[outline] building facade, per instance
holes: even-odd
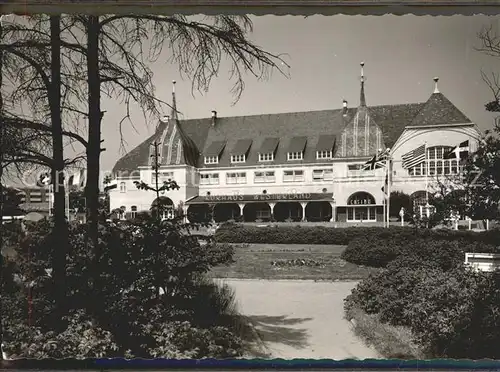
[[[117,187],[110,192],[110,209],[121,208],[129,218],[141,211],[148,211],[155,202],[155,193],[139,190],[133,182],[141,180],[154,185],[154,174],[151,168],[154,151],[153,141],[159,142],[160,181],[175,180],[180,190],[166,191],[161,197],[171,206],[165,217],[171,216],[181,208],[193,220],[210,213],[218,221],[233,219],[247,221],[265,220],[290,221],[377,222],[384,221],[385,195],[383,189],[386,177],[386,169],[362,170],[363,165],[382,149],[390,149],[392,161],[390,191],[401,191],[411,195],[416,207],[422,203],[428,189],[437,180],[458,174],[460,168],[457,159],[444,159],[446,153],[462,141],[469,141],[471,152],[476,147],[481,134],[477,126],[438,90],[438,79],[434,78],[435,84],[434,91],[426,101],[420,103],[368,106],[364,90],[365,84],[362,64],[359,106],[350,108],[345,100],[342,108],[330,110],[235,117],[218,117],[214,110],[208,119],[178,120],[174,90],[172,99],[173,113],[160,121],[156,133],[118,161],[113,170]],[[410,168],[403,167],[402,156],[409,153],[425,144],[425,160]]]
[[[34,187],[18,188],[21,197],[22,203],[20,206],[22,210],[26,211],[26,213],[34,212],[39,213],[44,216],[48,216],[50,207],[49,206],[49,201],[51,196],[46,188],[38,187]]]
[[[28,173],[23,176],[26,178],[21,181],[22,185],[11,186],[18,192],[21,199],[20,209],[27,215],[34,214],[44,217],[53,215],[54,196],[53,187],[50,176],[50,172],[46,170],[37,170],[37,172]],[[78,215],[74,206],[70,206],[70,200],[77,199],[84,199],[83,195],[79,196],[75,195],[69,196],[73,192],[82,192],[86,181],[86,169],[80,168],[76,169],[70,168],[63,172],[65,181],[64,183],[65,189],[65,201],[66,215],[70,222],[81,218],[85,211],[81,208],[83,212]],[[79,203],[85,204],[84,200]]]

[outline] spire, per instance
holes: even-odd
[[[177,112],[176,103],[175,90],[175,86],[176,82],[174,79],[172,82],[173,86],[172,87],[172,109],[171,116],[170,116],[173,120],[177,120],[178,119]]]
[[[360,63],[361,67],[361,75],[360,79],[361,83],[360,98],[360,105],[361,107],[365,107],[366,106],[366,102],[364,88],[365,77],[364,76],[364,62],[362,62]]]
[[[199,155],[199,151],[196,145],[192,139],[186,134],[181,125],[178,116],[175,93],[175,88],[176,82],[175,80],[171,83],[173,84],[172,91],[172,104],[171,102],[172,109],[170,117],[174,127],[176,127],[171,130],[173,131],[171,135],[174,138],[169,142],[172,144],[176,142],[178,145],[176,146],[177,163],[179,163],[183,157],[186,164],[193,166],[196,166],[198,161]],[[177,142],[175,140],[177,137]]]
[[[438,87],[438,83],[439,79],[438,77],[434,77],[434,79],[433,79],[435,83],[435,88],[433,93],[440,93]]]

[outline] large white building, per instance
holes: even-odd
[[[181,189],[167,192],[162,196],[172,207],[172,212],[181,207],[192,219],[211,210],[218,221],[241,218],[248,222],[259,219],[355,222],[384,221],[384,193],[382,189],[386,175],[384,169],[365,171],[359,168],[381,149],[390,148],[393,161],[391,190],[404,192],[411,195],[415,205],[424,202],[427,185],[437,178],[459,173],[459,165],[456,159],[444,159],[444,153],[467,139],[473,152],[481,135],[477,126],[438,90],[438,78],[427,100],[420,103],[367,106],[364,90],[365,80],[362,72],[359,106],[350,108],[345,100],[342,109],[234,117],[219,117],[214,110],[208,119],[179,120],[174,109],[171,116],[161,120],[156,133],[118,161],[113,170],[118,187],[110,192],[110,209],[122,208],[130,218],[138,211],[149,211],[156,194],[136,189],[134,182],[140,180],[154,184],[154,177],[151,167],[154,141],[160,141],[161,169],[160,181],[174,179]],[[424,144],[427,154],[425,161],[409,169],[402,167],[402,156]],[[175,89],[172,100],[176,108]]]

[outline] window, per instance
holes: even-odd
[[[163,184],[164,181],[168,181],[173,179],[173,175],[174,173],[170,171],[159,171],[158,174],[158,182],[160,185]],[[151,175],[151,184],[154,185],[156,184],[156,176],[155,172],[152,172]]]
[[[437,160],[436,163],[436,172],[438,175],[442,175],[443,173],[443,161],[441,160]]]
[[[333,170],[331,169],[314,169],[313,172],[313,181],[332,181],[333,179]]]
[[[217,173],[207,173],[203,174],[200,174],[200,184],[205,185],[218,185],[219,183],[219,174]]]
[[[299,182],[304,181],[304,171],[302,170],[285,170],[284,172],[284,176],[283,181],[286,182]]]
[[[422,176],[426,174],[426,170],[427,168],[425,162],[422,163],[414,167],[408,169],[409,175],[412,176]]]
[[[447,147],[441,146],[437,147],[432,147],[427,149],[427,155],[428,159],[432,160],[439,159],[443,159],[444,153],[450,149],[452,149],[450,147],[446,146]],[[446,147],[446,151],[444,150]]]
[[[164,181],[172,180],[173,179],[173,175],[174,173],[170,171],[161,171],[159,177]]]
[[[373,176],[375,174],[375,170],[363,170],[363,168],[365,164],[363,163],[359,163],[357,164],[348,164],[348,177],[357,177],[355,178],[369,177]]]
[[[229,184],[242,184],[246,183],[246,173],[244,172],[232,172],[226,174],[226,183]]]
[[[173,219],[174,217],[174,211],[172,207],[170,206],[160,212],[160,216],[161,220]]]
[[[244,163],[245,161],[246,156],[244,154],[242,155],[232,155],[231,158],[231,163]]]
[[[376,221],[376,212],[375,201],[373,197],[369,194],[364,192],[359,192],[354,194],[350,197],[348,201],[347,214],[347,221],[351,222],[372,221],[370,222]]]
[[[120,208],[119,219],[121,220],[125,220],[126,210],[126,206],[121,206]]]
[[[435,212],[435,207],[428,204],[428,194],[424,191],[418,191],[411,195],[411,199],[413,207],[413,213],[418,215],[421,217],[428,216]]]
[[[436,162],[433,160],[432,160],[428,162],[428,174],[432,176],[433,175],[435,175],[436,171]]]
[[[450,174],[451,162],[447,162],[445,161],[443,165],[443,170],[444,174]]]
[[[137,206],[131,206],[131,218],[136,218],[137,212]]]
[[[450,173],[453,174],[457,174],[458,172],[458,162],[455,158],[454,160],[451,160],[450,165]]]
[[[264,162],[273,161],[274,159],[274,153],[259,153],[259,160],[260,162]]]
[[[302,160],[303,158],[303,152],[292,152],[288,153],[288,159],[289,161],[296,160]]]
[[[205,164],[218,164],[219,162],[219,157],[217,156],[206,156],[205,159]]]
[[[275,178],[275,173],[274,171],[260,172],[260,171],[254,173],[254,182],[257,183],[273,183],[276,181]]]
[[[151,175],[151,184],[154,185],[156,184],[156,176],[155,172],[152,172]],[[161,183],[160,175],[158,175],[158,182]]]
[[[362,170],[363,166],[363,164],[349,164],[348,166],[348,170],[351,171],[357,171]]]
[[[376,207],[368,207],[362,206],[360,207],[347,207],[347,222],[356,222],[369,221],[373,222],[376,221]]]
[[[121,182],[120,185],[120,191],[121,193],[125,193],[126,191],[126,184],[125,182]]]
[[[316,156],[317,159],[332,159],[332,151],[324,150],[322,151],[317,151]]]
[[[444,159],[444,155],[453,147],[445,146],[435,146],[427,149],[427,161],[408,169],[409,176],[425,176],[426,174],[431,176],[438,175],[455,175],[460,172],[460,168],[456,159]]]

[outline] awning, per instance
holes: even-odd
[[[235,144],[231,152],[231,155],[246,155],[252,143],[252,139],[239,139]]]
[[[247,195],[221,195],[197,196],[184,203],[190,205],[195,204],[206,204],[229,203],[254,202],[287,202],[310,201],[333,201],[333,193],[285,193],[281,194],[269,194]]]
[[[336,138],[335,135],[320,135],[316,147],[316,151],[332,151],[334,147]]]
[[[226,143],[225,141],[215,141],[211,143],[205,151],[204,154],[204,156],[219,156],[224,148]]]
[[[279,142],[279,138],[266,138],[263,142],[260,148],[259,153],[264,154],[270,153],[274,153],[277,147]]]
[[[287,152],[288,151],[290,153],[303,152],[305,148],[307,141],[307,137],[293,137],[290,141]]]

